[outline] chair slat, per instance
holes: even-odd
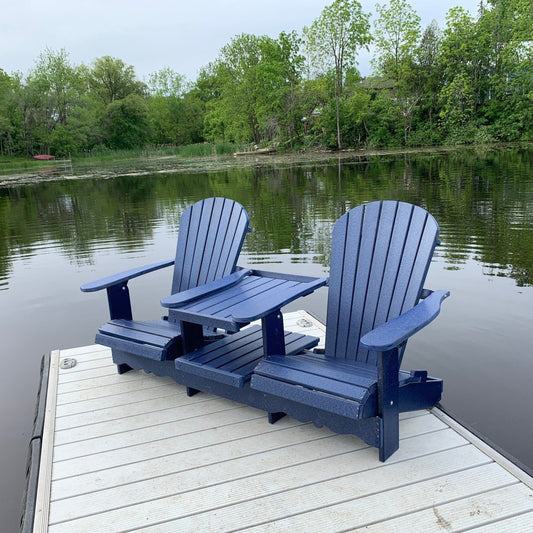
[[[234,206],[233,202],[228,202],[223,198],[216,198],[212,210],[209,230],[205,238],[203,254],[201,264],[196,282],[197,286],[217,278],[217,270],[219,261],[225,259],[224,254],[224,250],[226,246],[227,231],[232,224],[231,223],[231,213]],[[223,268],[219,277],[226,275],[226,271]]]
[[[224,235],[224,239],[219,239],[213,253],[213,267],[210,271],[210,275],[215,279],[223,277],[232,272],[235,266],[235,262],[241,250],[245,236],[248,230],[248,217],[243,208],[237,209],[234,203],[225,206],[225,213],[229,222],[225,223],[225,217],[221,222],[220,226]]]
[[[375,355],[358,346],[360,337],[372,329],[373,329],[376,310],[380,302],[382,295],[382,288],[389,266],[389,261],[394,235],[393,231],[395,226],[398,207],[398,203],[386,202],[381,205],[376,230],[376,236],[369,276],[366,288],[364,307],[358,336],[352,336],[351,339],[351,350],[357,352],[357,360],[366,362],[370,361],[375,364]]]
[[[199,205],[195,204],[188,209],[184,214],[180,223],[180,229],[178,235],[178,241],[176,257],[174,283],[172,289],[172,293],[180,292],[191,288],[190,281],[197,241],[197,237],[202,217],[203,209],[206,202],[205,200]],[[186,224],[183,228],[182,221]]]
[[[396,285],[398,278],[398,273],[404,252],[413,206],[400,202],[397,206],[395,219],[389,248],[389,252],[381,286],[371,329],[388,320],[389,314]]]
[[[317,375],[336,380],[349,384],[362,386],[369,388],[376,384],[377,372],[376,367],[353,361],[348,361],[344,362],[336,358],[332,358],[317,354],[305,353],[293,357],[289,356],[269,356],[267,361],[283,366],[298,370],[314,373]]]
[[[331,253],[330,275],[327,313],[326,352],[331,353],[338,353],[340,358],[345,358],[345,339],[347,338],[349,321],[342,314],[341,310],[352,309],[352,291],[347,293],[344,289],[353,285],[355,281],[355,271],[358,259],[360,230],[362,223],[363,210],[357,210],[350,218],[345,215],[338,220],[333,229]]]
[[[341,381],[318,375],[314,371],[314,366],[310,367],[309,371],[306,371],[305,366],[298,368],[293,368],[288,365],[272,364],[267,358],[261,364],[255,372],[258,375],[275,379],[287,383],[345,398],[362,403],[365,402],[373,391],[366,387]]]

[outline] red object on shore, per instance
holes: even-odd
[[[38,160],[54,160],[56,156],[44,154],[39,154],[41,155],[37,155],[33,156],[33,159]]]

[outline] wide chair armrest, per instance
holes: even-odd
[[[310,294],[327,283],[329,278],[312,278],[306,277],[304,281],[300,282],[292,287],[284,288],[278,292],[271,291],[260,295],[249,300],[239,305],[232,313],[233,320],[238,323],[249,323],[266,316],[293,301],[299,298]]]
[[[240,269],[227,276],[187,290],[169,296],[162,299],[160,303],[163,307],[172,308],[178,308],[186,304],[188,304],[196,300],[223,290],[235,285],[243,278],[251,274],[251,270],[238,267]]]
[[[384,352],[399,346],[410,337],[434,320],[440,312],[442,301],[448,297],[450,293],[446,291],[435,291],[430,293],[427,297],[408,311],[398,317],[387,322],[377,327],[363,336],[360,341],[361,346],[372,351]]]
[[[170,266],[174,264],[174,259],[172,259],[138,267],[87,283],[81,286],[80,288],[82,292],[92,292],[97,291],[127,282],[129,280],[154,271]]]

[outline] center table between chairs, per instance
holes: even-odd
[[[317,345],[318,338],[284,331],[281,308],[295,299],[309,294],[326,283],[328,278],[317,278],[242,269],[226,277],[163,299],[160,304],[172,309],[174,318],[180,321],[184,355],[175,360],[175,366],[178,371],[217,383],[243,388],[248,382],[255,366],[264,356],[294,354]],[[204,327],[218,328],[233,333],[214,342],[204,345]],[[260,319],[262,325],[241,329],[245,325]],[[198,391],[192,386],[187,389],[191,395]],[[187,385],[187,378],[179,379]],[[218,393],[215,386],[210,392]]]

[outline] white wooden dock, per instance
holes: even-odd
[[[204,533],[237,531],[270,532],[327,532],[354,531],[377,532],[422,531],[533,532],[533,479],[439,411],[410,413],[402,417],[400,449],[385,463],[378,462],[378,451],[352,436],[337,435],[287,417],[270,426],[264,412],[204,393],[188,398],[184,387],[167,378],[160,378],[136,370],[118,376],[108,348],[93,346],[52,352],[33,532],[185,532]],[[286,315],[286,328],[298,330],[297,320],[309,316],[300,312]],[[64,358],[75,358],[78,364],[70,369],[59,368]],[[324,335],[317,322],[304,330],[306,334]]]

